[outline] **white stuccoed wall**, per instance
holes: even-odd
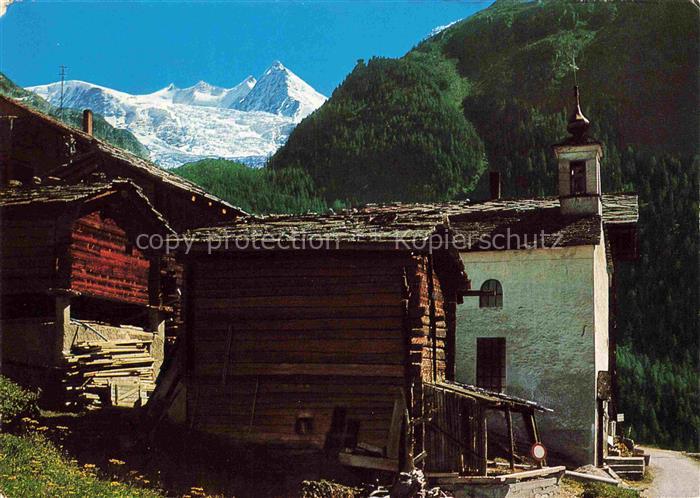
[[[565,454],[572,463],[593,463],[595,447],[596,393],[597,370],[608,368],[608,295],[604,245],[546,249],[470,252],[460,254],[474,289],[479,289],[484,281],[492,278],[500,281],[503,288],[503,308],[479,308],[478,298],[467,298],[457,309],[457,380],[471,384],[476,383],[476,337],[506,337],[506,393],[537,401],[556,411],[551,414],[539,414],[538,419],[543,439],[550,452],[550,461],[556,460],[557,454]]]

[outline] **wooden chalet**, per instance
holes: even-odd
[[[130,405],[144,401],[150,392],[163,359],[164,321],[168,309],[161,306],[162,290],[160,281],[162,254],[140,247],[138,237],[143,234],[165,236],[174,232],[139,188],[129,181],[116,180],[105,183],[8,188],[0,190],[0,336],[2,373],[26,385],[42,387],[47,402],[97,406],[107,403]]]
[[[468,292],[469,284],[457,252],[449,248],[450,226],[440,207],[372,207],[339,214],[245,218],[234,224],[194,230],[177,238],[185,271],[184,307],[186,328],[180,388],[164,384],[162,389],[185,401],[183,420],[196,431],[223,436],[238,442],[322,448],[346,465],[393,471],[418,465],[431,472],[486,475],[488,460],[487,415],[496,409],[512,422],[512,414],[522,414],[527,427],[528,448],[539,439],[534,419],[537,404],[455,383],[455,307]],[[511,462],[515,467],[513,426],[509,421]]]
[[[180,232],[190,228],[209,225],[219,222],[229,222],[244,214],[242,210],[210,194],[195,184],[163,169],[150,162],[95,138],[92,132],[92,113],[88,110],[84,111],[83,130],[78,130],[8,97],[0,96],[0,185],[7,185],[12,179],[30,185],[34,177],[45,178],[51,176],[61,178],[67,183],[77,183],[87,181],[106,181],[119,178],[127,178],[140,187],[151,203],[165,218],[173,229]]]

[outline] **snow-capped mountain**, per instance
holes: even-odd
[[[251,90],[256,84],[256,79],[249,75],[244,81],[232,88],[227,88],[217,87],[201,81],[191,87],[183,89],[179,89],[173,86],[169,87],[172,92],[172,101],[176,103],[212,107],[230,108],[236,106],[249,94]]]
[[[152,160],[166,168],[208,157],[220,157],[239,160],[252,165],[260,165],[285,142],[295,125],[322,104],[327,99],[279,62],[274,62],[258,81],[251,76],[232,88],[217,87],[202,81],[188,88],[179,88],[172,84],[151,94],[135,95],[81,81],[73,80],[64,82],[63,99],[65,107],[82,109],[89,108],[105,117],[113,126],[131,131],[149,150]],[[61,83],[57,82],[28,88],[56,106],[61,102]]]
[[[275,61],[241,102],[230,107],[246,111],[264,111],[291,117],[299,120],[312,112],[325,102],[326,97],[317,92],[309,85],[279,62]]]

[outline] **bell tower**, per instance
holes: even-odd
[[[558,160],[558,191],[562,214],[575,215],[602,214],[600,167],[600,160],[603,155],[603,149],[601,143],[587,135],[591,123],[581,111],[578,86],[574,86],[574,109],[568,121],[567,130],[570,136],[561,143],[554,145],[554,152]]]

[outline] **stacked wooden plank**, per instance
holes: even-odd
[[[136,339],[126,340],[100,341],[87,341],[76,343],[67,358],[68,370],[65,380],[67,395],[66,403],[68,407],[95,409],[106,405],[133,406],[144,403],[155,387],[154,360],[149,351],[150,340]]]
[[[623,479],[634,480],[639,480],[643,479],[645,472],[645,458],[642,456],[609,456],[605,458],[605,463],[618,475]]]

